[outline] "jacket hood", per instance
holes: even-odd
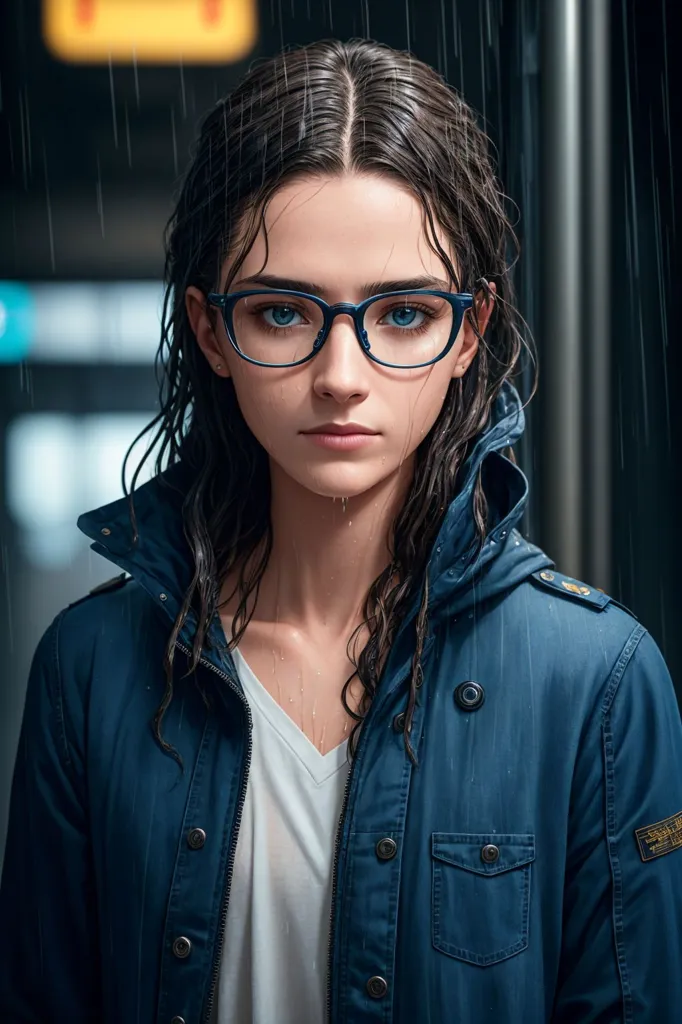
[[[538,569],[555,564],[538,548],[526,541],[514,527],[522,516],[528,499],[528,483],[524,473],[499,451],[516,442],[523,432],[526,422],[518,393],[511,383],[505,382],[494,404],[488,424],[479,437],[462,469],[462,482],[457,495],[451,503],[434,544],[428,567],[429,588],[429,620],[433,623],[446,614],[454,613],[509,589]],[[183,530],[182,504],[187,484],[187,469],[179,462],[135,490],[133,495],[138,537],[134,544],[128,497],[124,497],[78,516],[77,527],[94,542],[90,548],[132,575],[175,621],[194,573],[192,554]],[[488,506],[488,535],[477,557],[473,501],[474,489],[479,469]],[[191,643],[196,622],[191,611],[179,637]],[[406,617],[406,621],[417,610],[419,597],[415,595],[414,607]]]
[[[505,381],[495,401],[487,427],[481,434],[462,469],[462,481],[457,495],[451,503],[433,547],[428,569],[430,593],[429,620],[434,623],[444,613],[453,614],[510,589],[531,574],[554,563],[541,549],[527,541],[516,528],[525,510],[529,495],[528,481],[522,470],[501,453],[502,449],[514,444],[522,435],[525,428],[525,417],[519,394],[510,381]],[[478,553],[473,504],[475,487],[479,471],[488,507],[488,521],[486,538]]]

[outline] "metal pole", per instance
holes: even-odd
[[[585,70],[585,203],[585,280],[583,312],[583,346],[584,350],[587,442],[585,446],[587,491],[585,496],[586,554],[585,576],[593,585],[611,591],[611,406],[610,237],[610,23],[609,0],[590,0],[585,8],[584,64]]]
[[[543,454],[544,483],[542,497],[543,545],[561,572],[581,578],[583,570],[581,471],[581,387],[580,334],[583,308],[581,292],[582,279],[580,269],[584,253],[581,236],[581,128],[580,105],[581,89],[580,0],[544,0],[541,6],[543,20],[542,53],[543,150],[542,154],[543,220],[541,227],[542,285],[542,342],[540,371],[544,378],[542,393],[545,444]]]

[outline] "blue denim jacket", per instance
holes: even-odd
[[[350,773],[338,836],[329,963],[329,1020],[335,1024],[543,1024],[673,1021],[682,1005],[682,725],[663,656],[644,627],[607,595],[565,576],[515,529],[528,496],[525,475],[499,452],[524,429],[518,394],[507,384],[465,468],[461,490],[450,507],[429,561],[429,634],[412,736],[419,767],[411,767],[395,718],[406,708],[415,614],[408,615],[393,646]],[[0,901],[0,1020],[5,1024],[202,1024],[212,1019],[229,893],[230,878],[250,759],[250,713],[231,657],[208,645],[195,677],[184,677],[196,623],[191,615],[177,641],[174,697],[163,721],[163,737],[181,752],[186,771],[158,747],[151,724],[165,689],[163,651],[192,570],[182,531],[179,502],[154,479],[136,492],[139,540],[134,546],[124,499],[79,517],[79,527],[95,542],[92,548],[130,574],[63,610],[44,633],[33,659],[14,777]],[[473,561],[472,489],[480,469],[490,509],[490,536]],[[225,642],[217,617],[210,637]]]

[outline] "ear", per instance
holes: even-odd
[[[206,297],[200,289],[193,286],[187,288],[185,295],[185,302],[188,319],[199,346],[212,369],[219,377],[230,377],[228,365],[218,333],[214,328],[213,324],[208,312]]]
[[[472,362],[478,349],[479,340],[467,315],[465,315],[463,322],[462,337],[456,366],[453,371],[452,377],[462,377]],[[471,315],[476,317],[479,334],[484,337],[494,306],[494,297],[496,293],[496,285],[488,282],[488,287],[491,293],[488,297],[482,288],[474,296],[474,306]]]

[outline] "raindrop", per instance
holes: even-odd
[[[43,145],[43,160],[46,198],[47,218],[49,239],[51,263],[51,267],[53,272],[55,271],[55,263],[54,240],[51,201],[50,194],[46,152],[44,142]]]
[[[187,115],[186,92],[185,88],[184,69],[182,58],[181,57],[179,64],[180,82],[181,90],[182,112],[183,119],[185,119]]]
[[[109,74],[110,94],[112,111],[114,146],[118,150],[118,136],[116,108],[113,73],[113,68],[111,54],[109,54]]]
[[[137,108],[140,109],[140,94],[139,85],[138,68],[136,52],[135,48],[133,48],[132,59],[135,91]]]

